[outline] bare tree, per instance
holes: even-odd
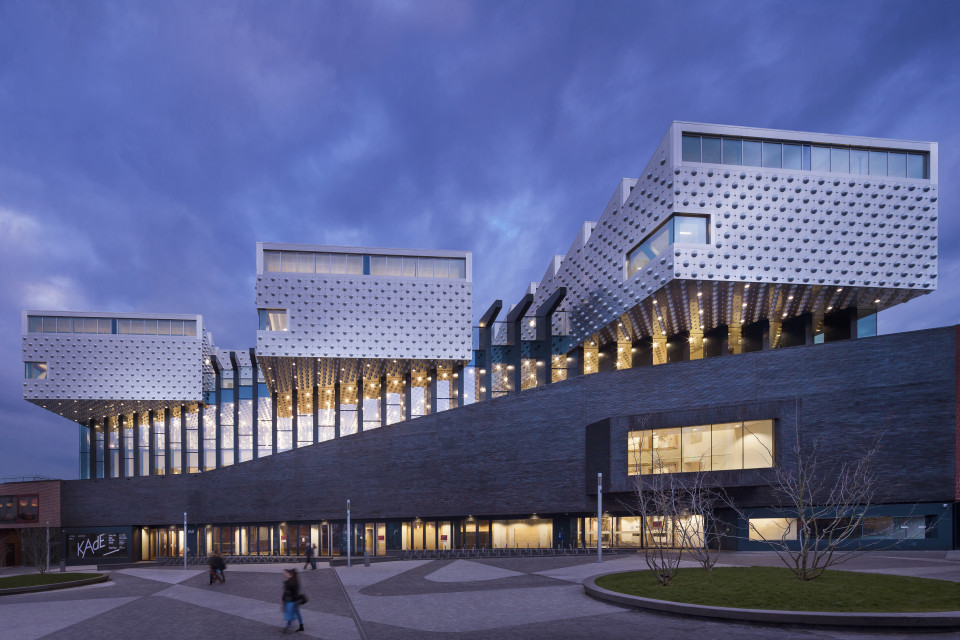
[[[47,566],[47,558],[48,548],[45,528],[40,527],[20,528],[20,534],[24,563],[34,567],[41,573],[45,573]]]
[[[716,563],[719,556],[719,534],[714,521],[714,514],[717,508],[725,504],[724,496],[706,483],[707,475],[700,464],[700,470],[685,473],[678,479],[681,484],[682,494],[681,513],[677,520],[686,553],[692,559],[699,563],[705,570],[710,571]]]
[[[845,562],[872,549],[859,542],[855,547],[850,542],[859,538],[862,525],[874,498],[878,480],[872,465],[880,447],[882,431],[857,458],[832,465],[821,462],[821,438],[815,438],[805,447],[798,419],[795,419],[793,441],[787,445],[788,463],[773,464],[769,485],[777,507],[784,515],[779,519],[766,519],[769,526],[760,527],[730,500],[726,503],[748,523],[749,530],[772,549],[784,564],[802,581],[816,580],[828,568]],[[768,447],[768,454],[773,461],[773,453]]]
[[[643,547],[644,559],[649,569],[656,577],[661,585],[668,586],[678,571],[683,551],[674,544],[675,529],[685,507],[687,497],[685,489],[673,473],[666,472],[663,461],[654,450],[651,473],[634,475],[634,492],[635,504],[627,506],[640,518],[645,535]]]

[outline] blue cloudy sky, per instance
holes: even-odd
[[[582,221],[598,217],[621,177],[637,177],[672,119],[940,142],[940,288],[936,293],[880,315],[881,333],[960,322],[960,225],[957,221],[960,159],[960,1],[705,2],[432,1],[300,2],[60,2],[0,0],[0,477],[40,474],[68,479],[78,476],[76,427],[21,400],[20,312],[23,308],[201,313],[221,348],[247,348],[255,343],[254,273],[255,241],[472,250],[474,258],[476,316],[495,298],[518,299],[527,283],[541,278],[551,254],[565,252]]]

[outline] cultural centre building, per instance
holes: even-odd
[[[837,468],[884,434],[877,458],[878,492],[857,536],[905,548],[954,548],[960,496],[958,394],[960,329],[953,327],[877,336],[877,313],[937,289],[937,144],[674,121],[638,177],[621,180],[596,220],[582,224],[567,251],[550,257],[544,277],[513,298],[474,310],[471,252],[260,243],[256,247],[256,307],[244,311],[259,327],[255,346],[219,346],[200,315],[25,310],[22,318],[23,398],[79,426],[80,480],[55,481],[59,525],[74,542],[106,535],[111,543],[80,557],[67,546],[70,562],[126,561],[178,555],[297,555],[314,543],[322,555],[342,554],[347,544],[376,556],[409,549],[596,545],[597,472],[604,476],[603,544],[636,549],[657,539],[682,546],[671,518],[641,518],[630,509],[634,478],[651,473],[706,473],[743,511],[718,513],[729,548],[759,548],[750,528],[791,519],[771,501],[772,470],[797,463],[791,451],[815,446],[823,469]],[[0,485],[0,527],[40,526],[29,514],[44,509],[38,487],[16,483]],[[346,500],[352,505],[352,526],[346,527]]]

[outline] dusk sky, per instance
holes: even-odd
[[[246,349],[256,344],[255,242],[262,241],[473,251],[475,319],[497,298],[515,303],[529,282],[540,280],[552,255],[566,252],[583,221],[597,219],[622,177],[638,177],[672,120],[681,120],[939,142],[939,290],[879,316],[881,334],[960,323],[960,225],[957,221],[960,160],[960,1],[719,2],[414,1],[326,2],[57,2],[0,0],[0,478],[39,475],[69,479],[78,477],[77,426],[21,399],[21,312],[24,308],[132,312],[201,313],[219,348]]]

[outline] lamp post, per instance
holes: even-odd
[[[347,567],[353,566],[351,564],[351,516],[350,501],[348,498],[347,503]]]
[[[597,563],[602,562],[602,473],[598,472],[597,477],[598,500],[597,505]]]
[[[46,521],[46,561],[45,572],[49,572],[50,564],[50,548],[49,525],[49,521]]]
[[[187,512],[184,512],[183,537],[183,569],[186,570],[187,568],[187,549],[188,545],[187,522]]]

